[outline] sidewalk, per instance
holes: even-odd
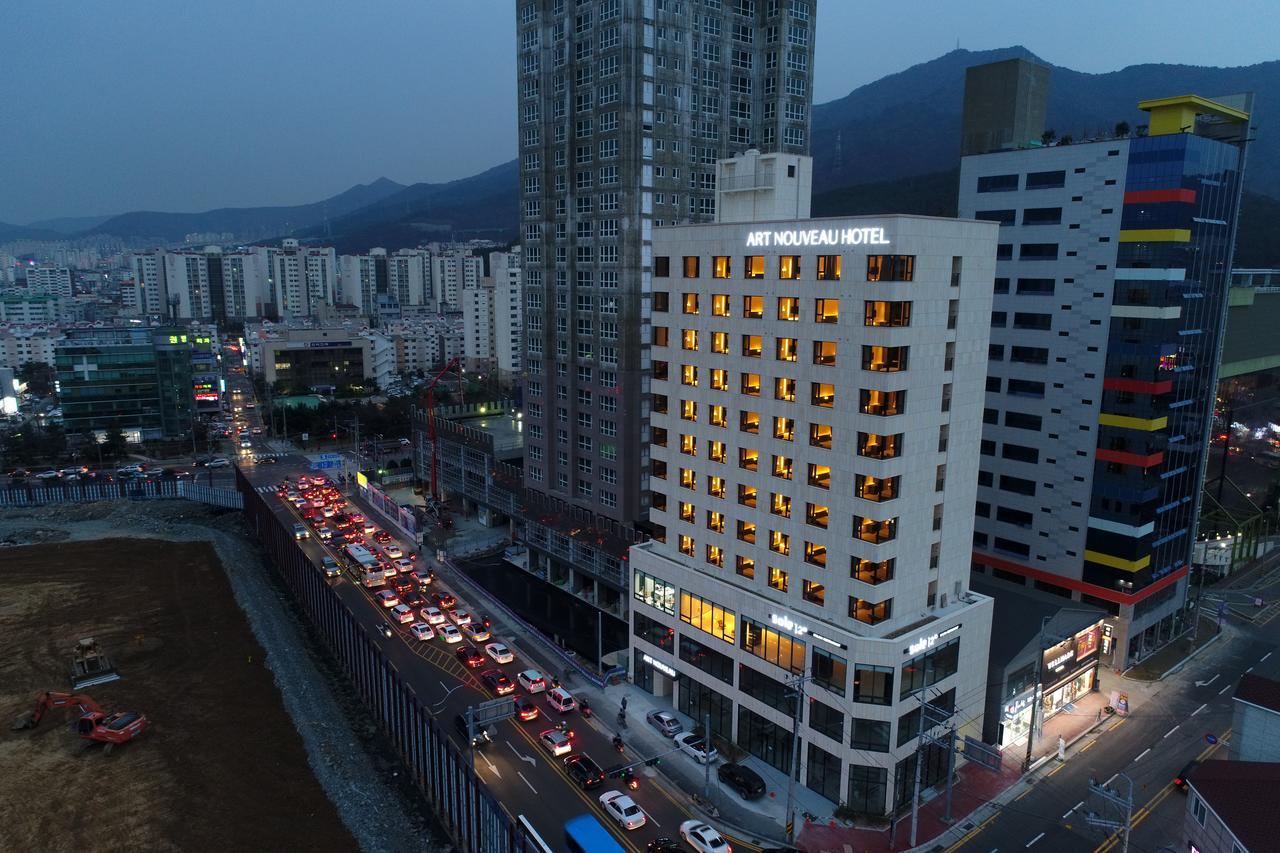
[[[1185,662],[1222,636],[1217,627],[1216,620],[1207,616],[1202,616],[1197,637],[1192,638],[1191,631],[1171,642],[1160,650],[1124,672],[1123,676],[1127,681],[1157,682],[1176,671]]]

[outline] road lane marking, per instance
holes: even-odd
[[[1024,847],[1029,848],[1039,841],[1040,839],[1044,837],[1045,833],[1041,832],[1027,843]]]
[[[1207,703],[1202,705],[1198,708],[1192,712],[1191,716],[1193,717],[1202,711],[1207,707]]]
[[[1078,751],[1081,753],[1085,752],[1097,743],[1096,737]]]
[[[1196,681],[1195,684],[1196,687],[1208,686],[1215,682],[1219,676],[1219,673],[1215,673],[1213,677],[1206,681]]]
[[[1251,666],[1245,670],[1245,674],[1250,673],[1253,671],[1253,667]]]
[[[517,775],[519,776],[535,795],[538,794],[536,790],[526,777],[524,777],[522,772],[517,771]]]
[[[1110,777],[1107,781],[1103,783],[1103,788],[1109,787],[1111,783],[1116,779],[1119,774],[1115,773],[1112,777]]]
[[[507,745],[519,759],[532,765],[536,766],[536,759],[530,756],[525,755],[519,752],[513,744],[508,740],[506,740]]]
[[[1259,662],[1265,662],[1272,654],[1272,652],[1269,652],[1261,658]]]
[[[1221,696],[1231,688],[1231,684],[1225,685],[1224,688],[1218,692],[1218,695]]]
[[[646,822],[652,822],[655,826],[661,827],[661,824],[650,814],[646,811]]]
[[[499,770],[485,754],[481,751],[481,755],[489,769],[496,776],[501,780],[501,775]]]
[[[1165,734],[1162,739],[1166,739],[1177,731],[1181,724],[1175,726],[1167,732]]]
[[[1071,814],[1074,810],[1074,808],[1067,810],[1061,817],[1062,820],[1066,820]]]
[[[1149,748],[1147,748],[1134,759],[1135,763],[1140,760],[1148,754],[1152,750]]]

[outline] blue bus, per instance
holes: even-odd
[[[565,834],[567,849],[572,853],[625,853],[624,848],[618,844],[614,838],[597,819],[590,815],[582,815],[565,822]]]

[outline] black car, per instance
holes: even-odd
[[[604,780],[604,774],[600,767],[588,756],[580,754],[576,754],[565,757],[564,762],[567,771],[571,778],[584,790],[600,786]]]
[[[1184,793],[1188,791],[1188,778],[1192,771],[1198,766],[1200,762],[1196,760],[1190,760],[1173,779],[1173,784],[1175,788]]]
[[[763,796],[767,790],[764,780],[758,773],[743,765],[730,763],[720,765],[717,769],[717,774],[721,782],[732,788],[745,799],[752,800]]]
[[[646,848],[647,853],[679,853],[684,849],[679,842],[669,837],[664,836],[649,842]]]

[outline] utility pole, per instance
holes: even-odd
[[[1123,831],[1124,839],[1121,853],[1128,853],[1132,825],[1133,805],[1133,782],[1125,773],[1118,773],[1113,778],[1123,778],[1128,784],[1128,793],[1122,797],[1114,789],[1097,783],[1092,777],[1089,782],[1090,793],[1099,796],[1107,803],[1123,809],[1125,815],[1123,824],[1092,811],[1086,811],[1085,820],[1092,826],[1108,830],[1113,833]]]
[[[919,805],[922,770],[921,752],[924,741],[925,717],[925,711],[926,705],[924,692],[923,688],[920,692],[919,732],[915,757],[914,789],[912,803],[912,813],[910,839],[910,845],[913,849],[917,844],[917,834]]]
[[[1029,772],[1032,762],[1032,752],[1036,729],[1036,721],[1037,713],[1041,704],[1041,692],[1043,685],[1044,634],[1048,621],[1053,617],[1045,616],[1042,620],[1038,636],[1035,665],[1036,669],[1036,675],[1027,741],[1027,748],[1023,766],[1023,773]]]
[[[705,714],[704,733],[705,731],[704,751],[708,756],[708,760],[704,763],[704,798],[709,805],[711,801],[711,790],[710,773],[711,761],[709,757],[712,746],[711,723],[711,715],[709,711]]]
[[[789,845],[794,839],[794,798],[795,780],[799,772],[799,730],[804,698],[804,686],[807,676],[800,675],[788,683],[789,689],[786,694],[788,698],[795,697],[793,713],[793,728],[791,746],[791,768],[788,774],[787,803],[785,813],[785,823],[786,839]]]

